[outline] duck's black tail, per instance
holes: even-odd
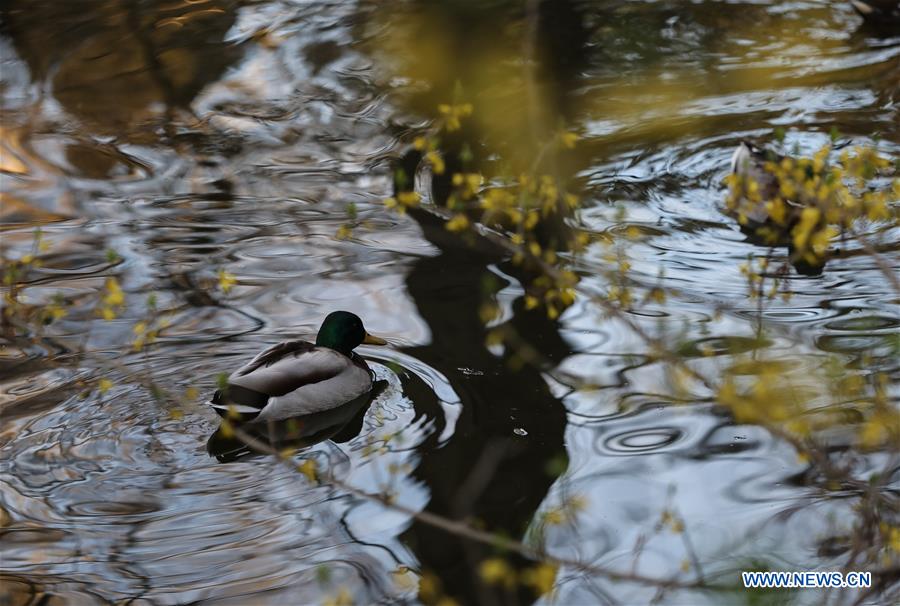
[[[254,420],[269,401],[269,396],[260,392],[250,389],[235,385],[230,385],[226,388],[216,391],[209,403],[219,416],[239,422],[246,422]]]

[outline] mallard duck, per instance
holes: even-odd
[[[363,358],[353,352],[354,348],[363,343],[379,345],[387,344],[384,340],[367,333],[360,318],[351,312],[336,311],[327,316],[320,327],[315,344],[300,340],[281,342],[265,350],[229,376],[227,388],[216,391],[210,404],[223,417],[236,418],[243,422],[277,421],[334,409],[360,398],[366,398],[372,388],[374,375]]]
[[[742,141],[735,150],[731,159],[731,172],[743,179],[741,194],[730,201],[729,210],[741,216],[741,230],[754,237],[761,228],[770,226],[772,222],[764,205],[747,200],[744,186],[749,182],[755,183],[760,199],[764,201],[773,199],[779,192],[779,184],[775,175],[765,167],[767,162],[780,163],[784,157],[771,151],[763,150],[746,141]],[[800,210],[800,206],[790,202],[790,210]],[[770,242],[777,245],[782,242]]]
[[[736,147],[731,160],[731,172],[739,179],[731,183],[731,192],[728,202],[728,213],[737,217],[741,231],[748,236],[748,240],[757,245],[788,247],[791,263],[798,273],[813,276],[821,274],[827,259],[823,256],[813,256],[807,250],[800,254],[794,249],[793,230],[801,220],[805,208],[815,205],[816,201],[805,197],[801,192],[795,193],[793,199],[784,194],[782,183],[772,168],[782,166],[787,162],[803,171],[804,179],[814,178],[813,166],[806,160],[798,160],[781,155],[769,150],[763,150],[744,140]],[[777,199],[782,201],[779,207],[780,216],[778,222],[774,219],[768,203]],[[816,220],[815,230],[824,226],[824,216]]]
[[[867,24],[886,31],[892,34],[900,34],[900,1],[896,0],[851,0],[851,3],[856,11],[861,15]]]

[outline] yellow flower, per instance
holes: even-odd
[[[569,149],[573,149],[579,139],[578,135],[573,132],[564,132],[559,135],[560,141],[563,146]]]
[[[868,219],[873,221],[882,220],[888,220],[890,217],[890,211],[888,208],[886,200],[884,196],[872,195],[871,194],[863,196],[863,202],[866,209],[866,215]]]
[[[555,508],[547,511],[543,514],[544,522],[548,525],[560,525],[565,521],[566,517],[564,513],[561,509]]]
[[[218,284],[220,288],[223,292],[227,294],[229,292],[233,285],[237,283],[236,277],[232,274],[221,268],[218,272]]]
[[[105,286],[106,293],[103,298],[104,303],[109,306],[118,306],[124,304],[124,294],[116,278],[114,276],[106,279]]]
[[[835,228],[829,226],[819,230],[811,236],[809,247],[816,255],[821,255],[826,251],[828,244],[832,237],[836,236],[838,232]]]
[[[885,543],[888,549],[897,553],[900,553],[900,527],[894,526],[885,528],[884,531],[886,535]]]
[[[466,189],[470,196],[474,194],[480,187],[483,179],[481,173],[468,173],[464,175],[464,182]]]
[[[426,153],[425,160],[431,165],[433,174],[440,175],[445,172],[445,163],[441,155],[436,151],[433,150]]]
[[[445,120],[445,127],[448,132],[452,132],[461,129],[461,118],[471,115],[473,111],[473,106],[468,103],[463,104],[452,105],[448,104],[438,104],[438,112],[443,115]]]
[[[746,183],[747,191],[748,195],[752,198],[758,199],[759,195],[759,184],[756,180],[752,178],[748,178]]]
[[[479,569],[480,576],[487,584],[502,584],[511,589],[515,584],[516,580],[514,571],[508,563],[501,558],[496,557],[487,559],[481,562]]]
[[[811,207],[807,207],[802,210],[800,220],[796,226],[792,229],[793,240],[795,248],[801,251],[806,249],[808,241],[813,229],[819,220],[821,213],[817,208]]]
[[[526,216],[524,224],[524,228],[529,231],[533,229],[538,224],[539,220],[539,213],[536,211],[530,211]]]
[[[889,429],[890,425],[890,421],[885,414],[880,413],[876,413],[869,419],[863,425],[859,433],[859,441],[864,448],[873,449],[884,443],[888,438],[890,433]]]
[[[567,307],[571,306],[575,300],[575,289],[568,288],[560,291],[560,298],[561,303]]]
[[[485,344],[487,347],[491,347],[499,345],[504,342],[504,335],[502,331],[498,330],[491,330],[486,336],[485,340]]]
[[[406,192],[401,192],[397,194],[397,201],[404,207],[413,207],[417,206],[420,202],[420,197],[418,193],[413,191],[408,191]]]
[[[309,481],[315,483],[317,480],[317,466],[315,460],[311,459],[305,459],[297,468]]]
[[[648,295],[648,299],[658,304],[664,304],[666,301],[666,294],[662,289],[658,288],[653,288]]]
[[[419,597],[427,603],[432,602],[438,598],[441,590],[440,581],[436,576],[428,572],[424,572],[419,579]]]
[[[813,159],[813,171],[816,173],[821,173],[825,167],[825,163],[828,155],[830,152],[830,146],[826,145],[816,152]]]
[[[44,310],[45,317],[52,321],[59,320],[67,315],[67,310],[61,306],[57,304],[51,304],[46,306]]]
[[[97,385],[99,390],[101,394],[105,394],[113,385],[112,381],[106,378],[101,378]]]
[[[532,568],[526,569],[522,574],[522,583],[533,588],[538,595],[542,595],[550,592],[553,588],[558,570],[557,566],[547,563],[542,563]]]
[[[459,232],[468,228],[470,223],[465,214],[459,213],[451,218],[445,225],[446,229],[453,232]]]
[[[786,199],[792,199],[796,194],[796,189],[794,183],[786,179],[782,179],[779,184],[779,190],[782,196]]]
[[[786,217],[786,206],[784,202],[781,198],[776,198],[776,199],[768,201],[765,206],[768,214],[777,224],[784,225]]]

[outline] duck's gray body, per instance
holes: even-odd
[[[283,342],[265,350],[228,377],[228,389],[217,391],[211,404],[221,416],[228,416],[229,412],[238,414],[242,420],[255,422],[276,421],[325,411],[339,407],[368,393],[372,389],[373,375],[365,361],[357,354],[345,355],[333,349],[298,340]]]

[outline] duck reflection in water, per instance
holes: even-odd
[[[347,403],[332,409],[278,421],[258,422],[223,421],[207,441],[207,452],[221,462],[230,462],[252,454],[269,454],[263,450],[255,449],[236,436],[230,424],[236,422],[242,431],[268,447],[278,450],[287,448],[304,449],[329,439],[336,443],[346,443],[360,434],[365,416],[371,405],[386,389],[388,382],[384,380],[374,381],[371,391]]]
[[[245,46],[228,41],[228,33],[237,22],[237,4],[226,0],[195,0],[190,2],[94,0],[62,2],[9,0],[0,4],[0,28],[11,41],[17,55],[27,63],[32,81],[51,93],[73,123],[80,125],[83,136],[100,135],[143,144],[156,140],[156,130],[146,125],[156,123],[171,134],[176,132],[173,122],[176,110],[192,115],[191,104],[203,89],[217,80],[244,55]],[[81,155],[74,149],[73,157]]]

